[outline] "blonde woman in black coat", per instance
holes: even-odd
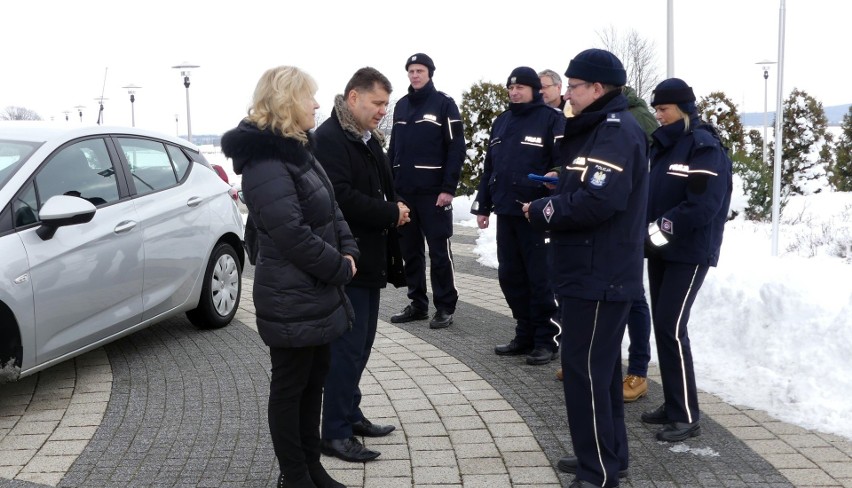
[[[317,84],[309,75],[295,67],[282,66],[266,71],[258,82],[248,115],[238,126],[222,137],[223,154],[233,159],[235,173],[242,174],[242,187],[250,215],[257,227],[258,252],[253,293],[259,334],[269,347],[272,365],[268,416],[273,445],[281,470],[277,486],[319,488],[344,486],[331,478],[321,465],[319,428],[323,387],[330,363],[330,343],[351,326],[353,312],[343,288],[355,275],[358,247],[336,203],[332,184],[312,153],[308,132],[315,124]]]

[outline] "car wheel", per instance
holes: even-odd
[[[200,299],[197,308],[187,312],[188,319],[197,327],[203,329],[211,329],[223,327],[229,324],[236,312],[239,304],[241,289],[241,276],[242,270],[236,252],[230,244],[222,242],[216,246],[207,265]]]

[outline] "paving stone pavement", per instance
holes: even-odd
[[[11,385],[0,385],[0,487],[62,486],[67,487],[159,486],[232,487],[274,486],[277,470],[266,421],[270,354],[254,330],[250,267],[246,273],[241,307],[234,325],[215,331],[199,331],[179,316]],[[457,225],[453,245],[461,299],[451,328],[431,331],[426,321],[391,326],[386,320],[408,303],[403,289],[387,289],[383,294],[377,343],[362,382],[364,410],[374,422],[395,424],[398,430],[384,438],[365,438],[365,444],[383,453],[379,460],[361,465],[323,457],[323,462],[335,478],[352,487],[553,487],[570,485],[571,477],[553,469],[559,457],[571,452],[561,383],[552,376],[559,365],[527,366],[521,358],[496,357],[492,346],[510,340],[515,329],[492,269],[478,265],[472,252],[477,230]],[[701,393],[703,436],[672,445],[656,442],[653,428],[639,422],[640,413],[663,402],[659,378],[652,368],[649,396],[625,407],[631,457],[630,474],[621,487],[769,487],[852,486],[852,441],[782,423],[759,411],[725,403],[711,394]]]

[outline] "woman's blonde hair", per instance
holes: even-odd
[[[247,119],[260,129],[270,128],[274,132],[286,137],[295,138],[306,145],[308,141],[307,134],[299,125],[299,121],[308,115],[304,107],[305,98],[313,98],[318,88],[316,82],[309,74],[293,66],[279,66],[268,70],[261,76],[255,89],[251,105],[248,111]]]

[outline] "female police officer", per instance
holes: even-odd
[[[732,163],[715,129],[697,118],[694,92],[682,79],[672,78],[663,81],[655,89],[651,105],[656,108],[656,118],[662,125],[653,133],[648,208],[649,229],[646,249],[653,321],[665,401],[663,405],[642,415],[643,422],[666,425],[655,435],[659,441],[676,442],[700,435],[699,414],[693,364],[687,326],[691,307],[710,267],[717,264],[732,191]]]

